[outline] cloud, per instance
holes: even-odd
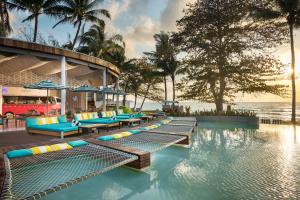
[[[186,3],[186,1],[182,0],[168,0],[167,6],[163,12],[162,13],[160,19],[161,23],[161,27],[165,29],[164,30],[168,31],[172,31],[176,30],[176,20],[180,19],[181,15],[182,17],[182,12],[184,7]]]
[[[162,31],[174,31],[176,28],[176,21],[182,17],[184,8],[187,2],[196,1],[194,0],[126,0],[113,0],[104,4],[105,8],[110,11],[112,17],[112,21],[107,23],[107,31],[122,34],[126,43],[126,56],[130,57],[141,57],[144,51],[152,51],[155,46],[153,35]],[[156,14],[160,16],[155,16]]]

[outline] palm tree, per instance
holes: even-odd
[[[162,89],[158,85],[163,82],[161,75],[157,70],[157,68],[150,63],[148,63],[146,59],[142,59],[140,60],[139,61],[139,67],[140,67],[142,84],[140,91],[140,96],[143,98],[139,111],[141,111],[144,105],[146,99],[155,100],[153,101],[158,101],[162,100],[160,94]]]
[[[108,38],[106,34],[105,33],[105,25],[102,23],[98,23],[100,24],[95,24],[91,26],[89,30],[81,35],[80,38],[80,45],[77,50],[80,52],[84,53],[100,58],[110,61],[113,61],[113,57],[115,57],[115,59],[119,59],[118,57],[124,54],[124,45],[123,38],[121,35],[117,34],[112,36]]]
[[[173,91],[173,101],[175,101],[176,95],[176,86],[175,79],[180,65],[176,58],[177,51],[173,44],[171,43],[171,39],[169,34],[164,32],[162,32],[158,34],[153,35],[156,42],[156,51],[152,52],[145,53],[148,57],[161,71],[161,73],[164,78],[165,96],[165,100],[167,100],[167,84],[166,80],[167,76],[170,76],[172,81]]]
[[[33,42],[36,42],[37,38],[38,27],[39,21],[39,16],[42,14],[50,15],[51,16],[55,16],[57,13],[55,9],[58,7],[61,1],[62,0],[12,0],[10,1],[16,5],[16,6],[27,10],[30,14],[27,18],[25,18],[22,22],[30,21],[34,20],[34,31]]]
[[[0,30],[0,35],[1,37],[5,37],[10,33],[12,32],[12,28],[10,24],[9,13],[8,11],[11,10],[16,9],[20,10],[24,10],[24,8],[20,7],[13,3],[9,2],[6,0],[0,0],[0,25],[1,23]]]
[[[286,26],[288,27],[289,31],[290,40],[291,56],[291,69],[292,91],[292,113],[291,120],[294,125],[296,122],[296,95],[295,72],[295,61],[294,38],[294,28],[295,28],[300,25],[300,0],[273,0],[271,1],[267,1],[267,4],[262,5],[264,6],[259,6],[255,8],[254,12],[253,12],[255,17],[262,20],[279,20],[283,19],[286,20]]]
[[[61,4],[57,10],[58,10],[60,14],[59,17],[60,20],[53,26],[53,28],[62,23],[71,23],[76,27],[77,25],[77,29],[72,45],[72,49],[74,49],[74,47],[77,41],[79,34],[79,32],[83,24],[83,23],[90,22],[98,24],[105,24],[104,20],[99,18],[98,16],[101,15],[105,17],[110,19],[110,15],[108,11],[104,9],[98,9],[97,7],[99,3],[99,0],[63,0],[62,6]]]

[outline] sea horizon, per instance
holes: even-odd
[[[291,106],[291,102],[234,102],[234,105],[231,106],[232,109],[248,111],[251,111],[256,113],[258,117],[265,118],[279,119],[286,120],[290,120],[292,107]],[[184,101],[179,103],[179,105],[184,107],[189,106],[191,107],[191,112],[200,111],[207,111],[214,110],[215,108],[215,104],[211,103],[206,103],[191,101]],[[142,110],[161,110],[162,108],[162,104],[157,102],[145,102]],[[296,107],[296,119],[300,120],[300,102],[297,102]],[[138,102],[137,101],[137,107],[138,109],[141,104],[142,103]],[[226,110],[226,104],[224,104],[224,110]],[[131,108],[133,104],[131,101]]]

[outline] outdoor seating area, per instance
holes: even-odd
[[[0,173],[5,174],[4,178],[0,179],[3,185],[1,197],[15,199],[31,198],[38,199],[48,194],[70,186],[88,178],[123,165],[140,170],[150,166],[151,162],[151,154],[158,151],[175,144],[183,146],[189,145],[189,137],[194,129],[188,125],[186,129],[181,128],[179,132],[174,131],[175,126],[167,124],[174,122],[172,116],[168,118],[133,128],[127,127],[125,131],[112,133],[108,132],[102,133],[96,133],[92,135],[83,135],[83,137],[76,137],[57,139],[31,144],[17,146],[7,147],[1,149],[2,156],[0,162],[1,169]],[[79,126],[72,126],[72,122],[68,122],[64,116],[56,117],[43,117],[27,118],[26,123],[27,131],[42,134],[58,134],[68,135],[78,133]],[[76,115],[76,119],[91,120],[101,119],[94,113],[83,113]],[[68,173],[64,170],[52,170],[55,169],[67,169]],[[165,129],[160,133],[159,129]],[[22,181],[18,180],[22,175]],[[42,181],[47,179],[47,183]]]
[[[146,115],[141,113],[131,114],[122,114],[123,117],[119,118],[115,111],[108,111],[104,112],[100,112],[103,117],[99,117],[98,112],[93,112],[75,113],[73,120],[69,121],[66,116],[36,117],[31,117],[25,118],[26,124],[26,129],[29,134],[38,134],[54,136],[63,139],[65,136],[78,134],[83,133],[88,133],[95,130],[99,131],[100,128],[105,128],[108,132],[110,128],[114,128],[116,127],[120,128],[124,125],[130,126],[134,126],[137,124],[141,125],[141,121],[143,121],[139,118]]]

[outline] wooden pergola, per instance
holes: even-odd
[[[118,81],[120,73],[119,68],[111,63],[101,59],[84,54],[60,48],[40,44],[5,38],[0,38],[0,85],[21,87],[26,84],[34,83],[42,80],[49,79],[64,86],[75,87],[84,84],[92,85],[97,87],[102,86],[106,87],[109,84],[116,84],[118,88]],[[62,104],[61,109],[61,114],[65,114],[67,97],[66,96],[66,90],[62,90],[61,93]]]

